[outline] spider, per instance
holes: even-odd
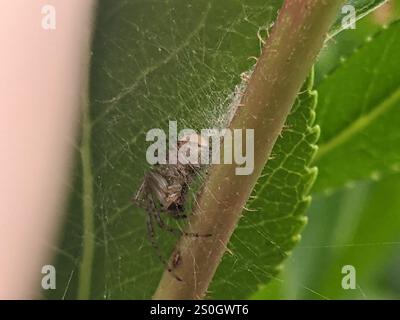
[[[166,224],[163,219],[164,214],[177,220],[186,218],[185,209],[189,187],[195,176],[201,170],[201,165],[191,164],[181,164],[178,159],[177,164],[158,164],[145,174],[144,178],[138,190],[132,200],[135,205],[145,210],[147,217],[146,221],[149,238],[152,245],[157,252],[159,258],[167,268],[167,270],[173,274],[173,268],[178,264],[172,260],[172,268],[169,264],[163,257],[155,239],[155,223],[162,229],[179,236],[183,235],[194,237],[208,237],[212,234],[202,234],[185,232],[178,228],[172,227]],[[200,148],[208,147],[203,137],[198,134],[198,143]],[[178,150],[183,144],[183,142],[190,140],[190,136],[186,136],[177,144]],[[178,276],[174,275],[177,280],[182,281]]]

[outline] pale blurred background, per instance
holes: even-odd
[[[42,266],[53,262],[49,250],[55,244],[57,231],[63,217],[63,204],[71,163],[71,156],[77,134],[77,122],[83,93],[86,86],[91,22],[94,1],[90,0],[47,0],[2,0],[0,4],[0,39],[1,43],[0,58],[0,195],[0,299],[29,298],[39,297]],[[43,19],[47,16],[42,10],[45,5],[52,5],[56,10],[56,22],[55,29],[44,29]]]

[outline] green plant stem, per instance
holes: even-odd
[[[254,172],[247,176],[236,176],[235,171],[236,165],[215,165],[210,168],[208,177],[197,199],[197,204],[189,221],[187,231],[202,234],[213,234],[208,238],[196,238],[184,236],[179,240],[171,258],[171,262],[179,256],[179,262],[172,271],[184,281],[179,281],[171,273],[166,270],[154,295],[153,299],[199,299],[203,298],[223,255],[227,250],[227,244],[242,214],[243,208],[257,180],[269,157],[297,95],[309,72],[324,42],[328,31],[343,0],[285,0],[271,34],[265,45],[246,89],[241,103],[243,106],[238,109],[230,125],[230,129],[254,129],[255,141]]]
[[[91,126],[88,106],[86,105],[83,112],[82,127],[83,125],[82,134],[82,141],[80,151],[82,164],[83,186],[82,184],[83,192],[83,250],[79,276],[78,299],[89,299],[90,295],[91,278],[92,270],[92,264],[94,256],[95,240],[94,222],[93,193],[94,195],[93,186],[93,182],[91,156],[91,152],[90,148],[91,144]]]
[[[80,265],[77,298],[81,300],[86,300],[90,298],[93,263],[95,247],[94,212],[94,192],[92,166],[91,149],[92,123],[90,115],[89,86],[90,55],[87,55],[87,61],[81,65],[83,72],[82,76],[86,79],[83,85],[81,93],[82,121],[81,141],[79,150],[82,164],[82,209],[83,215],[82,256]],[[88,26],[94,25],[94,18],[97,7],[97,1],[92,1],[90,15],[88,18]],[[89,35],[88,46],[92,41],[93,34],[91,28],[88,28]]]

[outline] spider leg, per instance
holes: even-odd
[[[182,214],[176,213],[178,214],[174,214],[173,217],[173,218],[177,220],[186,219],[187,217],[187,215],[186,214]]]
[[[144,179],[139,187],[137,191],[134,195],[132,195],[131,199],[132,203],[139,206],[140,207],[143,201],[143,196],[146,184],[146,179]]]
[[[168,271],[169,272],[174,276],[176,280],[180,281],[184,281],[181,278],[174,274],[174,273],[168,262],[166,260],[162,254],[160,249],[155,239],[155,235],[153,221],[153,215],[151,211],[152,210],[147,210],[147,218],[146,220],[148,233],[151,245],[152,245],[156,252],[160,260],[166,267]]]
[[[183,235],[197,238],[200,237],[208,237],[212,235],[210,234],[203,235],[196,233],[191,233],[185,232],[178,228],[167,225],[162,218],[160,214],[160,211],[155,208],[154,202],[152,202],[153,210],[151,210],[154,217],[157,223],[160,228],[174,234],[179,236]]]

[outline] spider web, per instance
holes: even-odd
[[[226,5],[216,1],[104,1],[100,9],[93,53],[91,96],[92,151],[93,167],[95,235],[96,245],[94,255],[91,290],[93,298],[149,298],[154,291],[164,268],[148,242],[144,212],[131,204],[130,199],[149,167],[145,158],[146,144],[145,133],[152,128],[162,128],[167,132],[168,120],[177,120],[179,129],[190,128],[196,130],[222,127],[235,86],[241,81],[240,74],[254,64],[254,60],[247,58],[259,55],[260,45],[257,35],[259,28],[265,28],[275,15],[277,1],[267,4],[263,1],[238,2],[234,1]],[[54,297],[75,297],[79,285],[82,250],[84,246],[81,203],[82,199],[81,181],[85,178],[78,164],[64,240],[59,251],[57,267],[60,288]],[[157,241],[167,258],[170,254],[176,237],[157,231]]]
[[[261,45],[257,34],[268,29],[282,1],[264,1],[258,0],[236,1],[187,0],[149,1],[108,0],[101,2],[93,51],[91,78],[91,111],[92,141],[91,146],[94,195],[93,203],[95,248],[90,276],[80,272],[85,241],[82,237],[85,226],[82,222],[82,180],[88,179],[78,160],[74,176],[74,182],[62,244],[57,250],[57,289],[49,295],[55,298],[73,298],[77,296],[82,278],[90,277],[90,298],[128,298],[141,299],[150,298],[158,283],[164,268],[147,239],[145,213],[132,205],[130,199],[142,181],[143,175],[149,168],[145,156],[147,145],[144,134],[152,128],[168,129],[168,120],[177,120],[179,128],[199,129],[222,127],[236,86],[241,82],[240,75],[254,64],[252,57],[259,55]],[[269,199],[260,190],[251,208],[258,211],[257,220],[246,216],[244,222],[234,234],[230,250],[232,254],[225,257],[211,289],[211,296],[228,298],[245,297],[259,285],[274,277],[278,267],[298,238],[293,238],[286,242],[287,232],[297,235],[304,222],[301,216],[308,202],[306,195],[313,173],[308,172],[308,162],[313,152],[315,134],[312,130],[313,106],[308,93],[302,98],[308,102],[306,110],[292,117],[292,129],[288,127],[287,146],[281,145],[282,156],[293,161],[277,162],[265,176],[271,176],[265,184],[278,186]],[[164,232],[157,232],[157,240],[166,257],[170,255],[176,238]],[[269,212],[279,212],[284,215],[295,216],[294,220],[279,224],[280,217],[265,216]],[[265,246],[260,246],[247,237],[251,233],[258,235]],[[265,228],[257,227],[270,220],[272,224]],[[292,183],[296,190],[284,188]],[[227,270],[231,273],[229,277],[221,276]],[[267,254],[259,255],[264,249]]]

